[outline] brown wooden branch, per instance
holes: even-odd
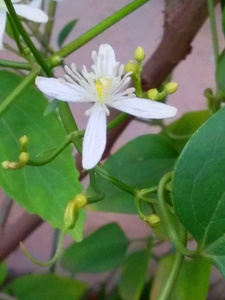
[[[150,88],[159,86],[171,72],[191,51],[191,43],[195,36],[207,17],[207,0],[166,0],[167,6],[165,14],[164,29],[164,33],[161,42],[153,54],[144,66],[143,71],[143,86],[144,90],[148,90]],[[24,239],[42,223],[41,217],[24,213],[15,224],[6,229],[3,236],[0,240],[0,260],[2,260],[12,252],[17,247],[19,242]],[[109,133],[107,148],[105,154],[108,155],[113,144],[129,123],[132,118],[129,118]],[[111,118],[115,117],[117,113],[113,111]],[[81,168],[80,160],[78,158],[78,166],[80,170]]]

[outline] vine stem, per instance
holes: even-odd
[[[215,63],[217,64],[219,56],[219,52],[218,37],[216,24],[215,13],[214,4],[214,0],[208,0],[208,8],[209,14],[210,26],[212,39],[214,55]]]
[[[53,73],[49,66],[47,64],[45,60],[35,46],[24,28],[12,4],[11,0],[4,0],[9,13],[11,18],[12,18],[13,22],[17,28],[17,29],[24,40],[26,44],[46,74],[47,75],[51,77],[53,76]]]
[[[60,232],[59,236],[58,243],[56,251],[54,255],[50,260],[45,262],[41,262],[37,260],[32,256],[28,253],[24,246],[22,242],[20,242],[20,247],[23,252],[31,261],[37,265],[42,266],[50,266],[56,262],[56,261],[59,257],[62,251],[64,237],[68,229],[69,228],[64,227]]]
[[[44,36],[47,42],[46,49],[48,49],[51,37],[52,31],[54,25],[56,9],[57,9],[57,1],[51,1],[49,2],[48,11],[49,21],[46,23],[44,32]]]
[[[164,285],[159,297],[157,300],[167,300],[171,299],[173,291],[177,281],[179,274],[181,270],[182,264],[184,259],[184,255],[178,251],[177,252],[175,256],[175,260],[172,269],[168,278],[165,284]],[[184,226],[180,226],[180,231],[179,238],[183,245],[186,245],[187,240],[187,236],[186,232],[183,227]]]
[[[169,172],[162,177],[159,183],[158,190],[158,202],[161,213],[165,223],[167,227],[168,233],[171,240],[177,248],[178,252],[182,253],[182,255],[184,255],[192,257],[196,256],[197,252],[197,250],[192,251],[187,249],[184,245],[183,243],[178,236],[176,231],[173,225],[173,223],[170,216],[168,212],[165,196],[166,191],[165,190],[167,183],[171,181],[173,172]],[[179,222],[180,226],[183,226],[180,224]]]
[[[67,56],[79,48],[98,35],[131,13],[144,4],[150,0],[136,0],[134,1],[133,1],[129,4],[125,6],[92,28],[72,42],[64,47],[54,54],[55,55],[62,57],[66,57]]]
[[[0,59],[0,67],[13,68],[15,69],[26,70],[30,71],[31,69],[31,67],[29,63],[23,62],[12,61]]]

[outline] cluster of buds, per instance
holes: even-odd
[[[161,92],[160,92],[155,88],[151,89],[147,91],[147,95],[149,99],[157,101],[163,100],[168,94],[172,94],[176,92],[178,88],[178,84],[175,82],[171,82],[167,84],[166,84],[163,91]]]
[[[72,229],[75,227],[79,214],[79,210],[87,204],[87,198],[82,194],[78,194],[73,200],[69,202],[65,210],[64,217],[64,224],[67,229]]]
[[[129,61],[125,66],[125,71],[127,72],[131,72],[131,75],[130,75],[133,81],[135,82],[139,80],[140,80],[140,74],[142,70],[142,61],[144,60],[145,56],[145,52],[143,48],[139,46],[135,51],[134,54],[135,60],[138,62],[136,63],[132,61]]]
[[[18,161],[4,161],[2,162],[2,166],[4,169],[11,170],[16,170],[21,168],[25,166],[29,161],[30,157],[29,158],[29,154],[27,151],[27,146],[29,141],[27,136],[23,135],[19,140],[20,146],[20,152],[21,150],[19,157],[18,156]]]

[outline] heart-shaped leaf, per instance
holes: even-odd
[[[183,151],[177,163],[174,174],[172,184],[172,193],[173,201],[176,213],[181,221],[192,235],[197,240],[200,254],[213,260],[225,277],[225,127],[224,123],[225,117],[225,108],[223,108],[207,121],[193,136],[189,141]]]
[[[72,155],[72,147],[67,147],[56,159],[44,166],[38,167],[27,166],[19,170],[7,170],[1,169],[0,176],[0,185],[7,195],[11,196],[17,203],[25,208],[28,212],[37,214],[50,223],[53,227],[62,228],[63,224],[63,216],[65,208],[68,202],[74,198],[76,194],[80,193],[82,189],[81,185],[78,180],[78,173],[74,165],[74,159]],[[62,124],[57,114],[53,113],[44,118],[43,114],[48,102],[40,92],[31,86],[27,91],[23,93],[6,113],[0,118],[0,138],[1,142],[0,153],[0,162],[7,160],[13,161],[17,160],[20,152],[19,147],[19,138],[24,135],[28,135],[29,141],[28,150],[32,159],[35,160],[37,155],[50,148],[58,147],[66,138],[66,134]],[[10,72],[0,71],[0,104],[4,101],[5,97],[10,94],[23,79],[22,77]],[[70,232],[76,239],[80,240],[84,221],[84,214],[82,211],[75,230]]]

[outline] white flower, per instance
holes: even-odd
[[[16,4],[21,1],[19,0],[12,0],[13,5],[15,10],[18,15],[32,21],[39,23],[46,23],[48,20],[48,16],[41,10],[35,7],[29,5],[23,4]],[[3,35],[5,30],[7,13],[7,8],[5,4],[4,0],[0,0],[0,49],[3,49]]]
[[[41,7],[43,0],[32,0],[29,5],[37,8],[41,8]],[[66,0],[64,0],[52,0],[56,2],[62,2]]]
[[[177,109],[171,106],[157,102],[145,99],[135,97],[134,88],[129,88],[122,92],[121,89],[130,81],[130,77],[128,73],[122,77],[124,66],[116,62],[114,51],[110,45],[105,44],[100,46],[98,54],[93,50],[92,55],[94,63],[92,66],[93,72],[88,73],[84,65],[81,76],[77,70],[75,64],[72,64],[70,69],[67,65],[65,68],[65,80],[61,79],[38,77],[36,79],[36,84],[42,92],[50,96],[63,101],[74,102],[90,102],[94,105],[85,113],[89,118],[83,141],[82,165],[86,169],[91,169],[98,163],[102,156],[106,145],[106,129],[107,123],[106,119],[109,114],[108,106],[115,108],[129,114],[142,118],[150,119],[148,118],[159,119],[169,117],[176,115]]]

